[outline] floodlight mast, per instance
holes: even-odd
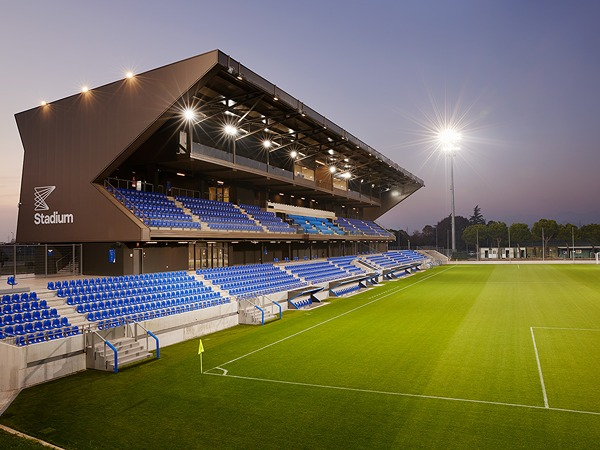
[[[450,180],[451,202],[451,222],[452,244],[452,253],[456,252],[456,237],[455,214],[455,195],[453,161],[457,151],[461,149],[458,145],[462,137],[460,133],[453,129],[446,129],[439,133],[439,141],[442,149],[449,158],[450,162]]]

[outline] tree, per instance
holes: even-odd
[[[436,228],[430,225],[427,225],[422,229],[421,234],[421,238],[423,242],[422,246],[423,245],[431,246],[435,246],[436,242]]]
[[[573,237],[577,240],[579,236],[579,231],[577,226],[569,223],[563,225],[559,225],[559,229],[555,239],[567,243],[567,247],[572,241]]]
[[[488,234],[486,225],[482,224],[475,224],[469,226],[465,228],[462,234],[462,239],[466,244],[474,247],[478,250],[478,244],[488,239]]]
[[[448,233],[450,231],[451,233],[451,216],[447,216],[447,217],[437,223],[438,239],[441,247],[445,242],[447,244],[445,246],[449,248],[450,244],[446,241],[452,240]],[[464,230],[469,224],[468,219],[462,216],[455,216],[455,224],[457,243],[456,241],[457,249],[464,249],[465,245],[462,239],[462,234]]]
[[[485,225],[486,223],[485,219],[481,213],[481,208],[477,204],[474,208],[473,213],[469,219],[469,224],[472,225],[482,224]]]
[[[487,226],[488,236],[489,234],[490,239],[495,240],[497,245],[498,251],[498,257],[500,257],[500,248],[502,241],[507,239],[508,233],[508,228],[505,222],[498,222],[490,221]]]
[[[567,249],[566,255],[569,256],[569,250],[571,243],[575,240],[579,240],[579,232],[578,227],[572,224],[568,223],[564,225],[559,225],[559,230],[557,234],[556,239],[562,242],[564,242]]]
[[[593,246],[595,252],[595,247],[600,245],[600,224],[588,224],[581,227],[580,232],[581,238],[586,241]]]
[[[521,253],[521,245],[522,243],[531,241],[532,235],[528,225],[524,223],[513,223],[509,228],[511,240],[512,242],[516,242],[518,255],[522,254]]]
[[[549,241],[553,239],[557,236],[559,229],[558,223],[554,220],[544,219],[540,219],[539,221],[535,222],[532,228],[532,235],[534,239],[538,240],[542,240],[542,236],[543,234],[544,248],[544,254],[548,246]]]

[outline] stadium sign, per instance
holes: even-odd
[[[74,218],[73,214],[62,214],[57,211],[54,211],[50,214],[39,212],[34,213],[34,225],[60,224],[69,224],[74,222]],[[53,193],[57,186],[42,186],[40,187],[34,187],[34,211],[47,211],[50,209],[46,201],[49,196]]]

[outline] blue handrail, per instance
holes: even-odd
[[[271,302],[276,305],[279,309],[280,320],[282,317],[282,307],[278,302],[274,301]]]
[[[264,321],[265,313],[264,309],[257,305],[254,305],[255,307],[261,311],[261,325],[264,325]]]
[[[115,346],[110,343],[109,341],[105,340],[104,339],[104,343],[110,347],[113,351],[114,355],[114,370],[113,368],[114,373],[118,373],[118,352]]]
[[[160,353],[159,340],[151,331],[147,330],[146,330],[148,334],[149,335],[156,340],[156,358],[159,359],[160,357]]]

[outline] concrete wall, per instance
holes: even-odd
[[[0,358],[2,365],[0,372],[0,390],[4,392],[24,388],[78,372],[86,369],[85,363],[84,342],[83,334],[63,339],[19,347],[0,342]]]

